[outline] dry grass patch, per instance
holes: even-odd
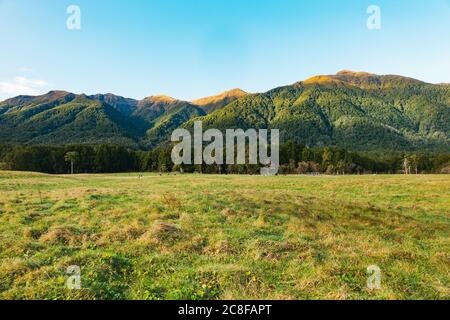
[[[184,235],[180,227],[172,223],[165,222],[159,221],[155,221],[152,226],[150,230],[144,233],[139,239],[144,242],[148,242],[158,244],[165,244],[172,243],[177,240],[181,239]]]
[[[46,244],[58,244],[69,245],[78,244],[82,242],[86,235],[82,234],[78,229],[74,227],[62,226],[54,226],[56,227],[51,227],[48,231],[39,238],[40,241]]]
[[[226,208],[222,210],[221,214],[226,217],[233,217],[238,215],[239,214],[235,211],[229,208]]]
[[[102,234],[100,238],[97,242],[98,245],[105,245],[116,242],[123,242],[132,241],[140,238],[147,230],[145,227],[137,225],[120,224],[114,226],[109,230]]]

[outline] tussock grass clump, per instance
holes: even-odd
[[[181,209],[181,203],[180,199],[176,198],[178,197],[172,193],[165,193],[162,195],[163,203],[171,210],[177,210]]]
[[[238,213],[235,211],[229,208],[226,208],[222,210],[221,214],[226,217],[232,217],[237,215]]]
[[[220,240],[210,245],[206,248],[205,248],[204,252],[211,255],[224,255],[231,254],[235,253],[235,250],[228,240]]]
[[[82,236],[77,229],[73,227],[61,226],[55,226],[57,227],[52,227],[44,234],[40,237],[40,241],[46,244],[62,244],[67,245],[72,244],[78,242],[82,240]]]
[[[35,227],[28,227],[24,228],[23,232],[23,236],[28,239],[38,239],[45,234],[48,230],[47,226],[39,226]]]
[[[5,259],[0,265],[0,274],[3,276],[7,276],[7,277],[20,275],[25,273],[25,272],[29,270],[29,267],[25,259],[16,257],[8,259]]]
[[[138,239],[146,232],[146,228],[142,226],[134,225],[117,225],[119,226],[114,226],[109,230],[103,233],[99,240],[97,242],[99,245],[103,245],[114,242],[123,242],[130,241]]]
[[[184,235],[180,227],[172,223],[165,222],[159,221],[155,221],[152,226],[150,230],[143,234],[140,239],[142,241],[151,242],[157,244],[170,244],[176,241],[181,239]]]

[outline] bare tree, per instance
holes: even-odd
[[[71,174],[74,174],[74,165],[76,162],[78,158],[78,153],[76,152],[67,152],[65,156],[65,161],[69,163],[70,161],[71,169]]]
[[[403,162],[403,166],[404,172],[406,175],[410,174],[411,171],[409,159],[406,157],[405,157]]]

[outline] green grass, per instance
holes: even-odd
[[[140,179],[134,174],[107,175],[51,176],[30,173],[0,172],[0,298],[5,299],[450,299],[450,176],[365,176],[311,177],[298,176],[270,177],[187,175],[170,176],[147,175]],[[66,289],[66,268],[77,264],[81,269],[82,290]],[[378,265],[382,272],[381,290],[366,289],[369,265]]]

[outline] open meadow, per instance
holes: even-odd
[[[450,175],[370,176],[281,176],[277,177],[194,175],[145,175],[141,178],[136,174],[53,176],[32,173],[0,172],[0,299],[450,299]],[[375,265],[381,269],[381,287],[377,290],[367,289],[367,267]],[[81,290],[70,289],[66,286],[68,266],[79,266],[81,273]]]

